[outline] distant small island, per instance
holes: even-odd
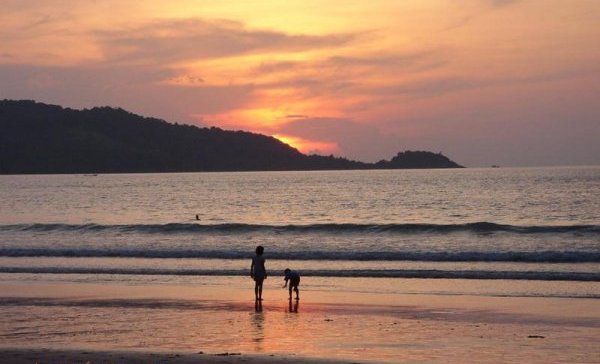
[[[399,153],[389,161],[383,160],[376,163],[366,163],[333,156],[307,155],[273,137],[242,131],[229,131],[214,127],[207,128],[169,123],[163,120],[139,116],[119,108],[101,107],[78,110],[26,100],[1,100],[0,105],[0,174],[111,173],[235,171],[329,170],[445,168],[464,168],[440,153],[421,151],[407,151]]]

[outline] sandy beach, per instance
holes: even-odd
[[[2,363],[161,363],[321,362],[329,360],[344,362],[419,362],[546,363],[551,362],[594,363],[600,359],[600,309],[596,299],[432,294],[376,294],[364,287],[394,285],[477,285],[476,281],[349,279],[340,283],[341,290],[322,290],[316,277],[303,288],[300,301],[287,301],[287,291],[278,288],[279,280],[267,281],[263,304],[254,304],[248,280],[241,277],[199,277],[197,285],[99,284],[64,282],[12,282],[5,279],[0,285],[2,353]],[[485,284],[503,285],[501,280]]]

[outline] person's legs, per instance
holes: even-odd
[[[265,279],[255,278],[255,299],[258,300],[262,300],[262,292],[263,280]]]
[[[299,299],[299,289],[298,287],[300,282],[300,278],[296,278],[298,279],[294,279],[291,281],[290,290],[290,299],[291,297],[292,286],[296,294],[296,299]]]
[[[293,298],[292,297],[292,291],[293,287],[290,281],[289,288],[289,299]]]

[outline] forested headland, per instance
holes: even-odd
[[[383,160],[376,163],[366,163],[333,156],[307,155],[273,137],[244,131],[229,131],[214,127],[207,128],[169,123],[163,120],[139,116],[119,108],[101,107],[78,110],[26,100],[1,100],[0,105],[0,174],[91,173],[178,172],[219,171],[333,170],[362,169],[436,168],[462,168],[442,154],[423,151],[410,151],[400,152],[389,161]]]

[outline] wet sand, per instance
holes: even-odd
[[[302,288],[300,301],[287,301],[287,291],[277,288],[281,282],[272,280],[266,285],[264,302],[254,303],[250,282],[241,277],[203,277],[195,285],[86,283],[10,280],[6,274],[0,282],[0,305],[3,314],[0,320],[0,363],[162,363],[321,362],[328,359],[341,362],[514,363],[545,363],[552,362],[591,363],[600,361],[600,302],[592,298],[510,297],[483,295],[416,294],[388,294],[385,287],[391,285],[476,285],[473,281],[354,279],[338,282],[339,290],[321,290],[317,278]],[[484,282],[486,286],[511,282]]]
[[[249,355],[232,352],[226,352],[213,354],[180,352],[164,353],[152,352],[80,350],[36,349],[9,349],[0,349],[0,362],[15,364],[59,364],[79,363],[92,364],[115,364],[119,363],[138,364],[163,363],[170,364],[194,364],[243,363],[248,364],[271,363],[310,364],[334,364],[343,362],[323,359],[296,358],[288,356],[276,355]]]

